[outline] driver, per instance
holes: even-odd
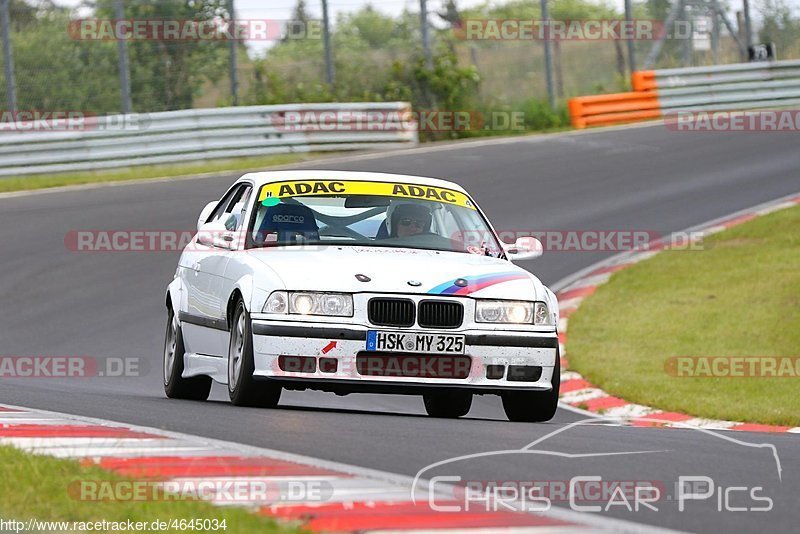
[[[389,225],[390,237],[406,237],[424,233],[431,233],[432,214],[428,207],[415,203],[403,203],[396,205],[389,217]]]

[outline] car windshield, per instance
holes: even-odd
[[[318,244],[427,249],[487,255],[498,257],[503,254],[502,248],[483,217],[468,196],[459,191],[438,187],[399,183],[356,181],[288,181],[265,184],[259,193],[257,206],[248,230],[248,247],[294,246]]]

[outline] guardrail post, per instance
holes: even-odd
[[[121,106],[123,114],[130,114],[132,111],[129,64],[127,42],[127,35],[120,35],[117,40],[118,54],[118,62],[121,98]],[[123,20],[125,17],[124,13],[123,0],[115,0],[115,17],[119,20]]]
[[[238,44],[236,38],[236,25],[234,7],[234,0],[228,0],[228,10],[230,21],[229,23],[234,31],[228,32],[235,37],[233,38],[229,40],[229,71],[232,105],[237,107],[238,103],[238,60],[237,55]]]
[[[748,50],[753,44],[752,28],[750,12],[749,0],[743,0],[743,10],[745,25],[745,44]]]
[[[550,27],[550,21],[548,7],[548,0],[541,0],[541,16],[547,30],[547,34],[543,40],[546,77],[546,83],[549,105],[552,111],[556,112],[556,105],[553,84],[553,69],[550,45],[550,40],[552,33]]]
[[[9,111],[17,112],[17,102],[15,82],[15,77],[12,48],[10,37],[10,19],[9,14],[10,0],[0,0],[0,32],[2,35],[2,42],[4,58],[4,71],[6,86],[7,107]]]
[[[629,38],[627,42],[628,60],[629,72],[632,73],[636,71],[635,44],[634,40]],[[632,18],[632,9],[631,0],[625,0],[624,6],[625,12],[625,19],[628,24],[631,24]]]
[[[335,67],[333,63],[332,50],[330,32],[330,24],[327,0],[321,0],[322,6],[324,33],[323,37],[324,41],[324,51],[326,67],[326,83],[333,89],[335,78]]]
[[[714,65],[717,65],[719,62],[719,42],[720,38],[719,17],[718,13],[714,10],[712,18],[711,44],[712,54],[712,60]]]
[[[427,0],[420,0],[420,13],[421,35],[426,68],[430,71],[433,70],[433,63],[429,30],[428,21]]]
[[[693,20],[688,16],[687,4],[685,0],[680,0],[680,21],[689,26],[689,36],[682,41],[682,65],[685,67],[691,66],[692,61],[693,43]]]

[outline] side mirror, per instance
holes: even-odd
[[[512,261],[530,260],[541,256],[543,252],[543,246],[540,240],[534,237],[528,236],[519,237],[514,244],[505,244],[503,245],[508,258]]]
[[[198,231],[200,230],[201,226],[203,226],[213,210],[214,210],[218,202],[216,201],[212,201],[205,206],[201,212],[198,218],[197,227]]]
[[[197,238],[197,242],[203,245],[218,248],[229,250],[235,250],[237,246],[236,232],[228,230],[222,222],[217,221],[213,221],[208,223],[202,224],[198,231]]]

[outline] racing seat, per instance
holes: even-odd
[[[274,241],[282,243],[294,243],[319,240],[319,229],[312,210],[306,206],[298,204],[285,204],[281,203],[270,207],[266,210],[264,218],[256,235],[256,241],[260,243],[274,240],[267,238],[271,235],[275,235]]]
[[[244,203],[239,201],[231,210],[231,215],[233,215],[233,219],[229,219],[226,223],[226,228],[231,231],[239,229],[241,225],[242,211],[244,207]]]

